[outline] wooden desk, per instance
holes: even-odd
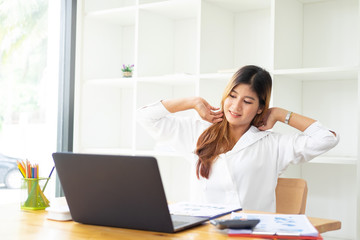
[[[81,224],[71,221],[63,222],[59,222],[46,219],[46,210],[28,212],[20,210],[19,204],[9,204],[0,206],[0,233],[1,239],[50,239],[54,240],[59,239],[99,239],[103,240],[110,239],[160,239],[183,239],[189,240],[204,239],[211,240],[234,239],[239,239],[232,237],[228,237],[225,231],[218,230],[209,223],[187,230],[178,233],[172,234],[135,230]],[[317,218],[309,218],[312,224],[322,233],[328,231],[336,230],[341,228],[341,222],[337,221]]]

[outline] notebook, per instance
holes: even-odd
[[[73,220],[80,223],[86,224],[106,226],[162,232],[171,233],[199,225],[207,221],[209,217],[201,217],[177,215],[170,215],[166,197],[163,186],[158,166],[157,161],[154,157],[146,156],[101,155],[91,154],[66,153],[53,153],[53,157],[55,165],[70,211]]]

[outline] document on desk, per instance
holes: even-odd
[[[228,233],[230,237],[231,236],[257,237],[266,238],[272,238],[276,237],[278,239],[284,238],[289,239],[322,239],[321,235],[318,232],[305,215],[283,214],[255,214],[237,213],[233,213],[231,217],[233,219],[260,219],[260,221],[253,230],[238,230],[230,229]]]
[[[227,205],[211,204],[205,204],[186,202],[177,202],[179,203],[170,204],[169,207],[170,213],[176,215],[183,215],[192,216],[203,217],[207,217],[211,219],[219,217],[225,215],[229,213],[238,211],[242,210],[242,208],[238,206]]]

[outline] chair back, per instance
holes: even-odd
[[[308,188],[307,187],[307,183],[304,179],[292,178],[278,178],[278,183],[276,189],[276,212],[286,214],[305,214],[307,195]]]

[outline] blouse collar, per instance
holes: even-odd
[[[236,153],[237,152],[255,143],[256,142],[271,133],[269,132],[271,131],[260,131],[257,127],[253,126],[251,126],[244,135],[240,137],[240,138],[233,148],[233,149],[228,152],[228,154]]]

